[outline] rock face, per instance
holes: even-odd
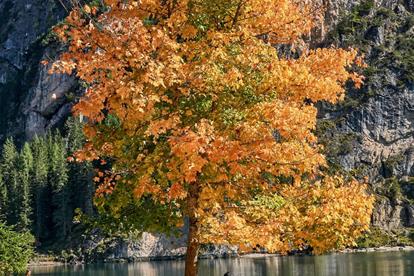
[[[414,15],[409,1],[385,1],[381,2],[364,2],[351,10],[349,18],[338,22],[337,29],[327,38],[328,42],[335,41],[341,45],[358,47],[365,54],[368,67],[363,73],[367,78],[365,87],[359,91],[354,91],[351,87],[345,102],[339,106],[322,106],[320,114],[320,123],[324,129],[321,138],[328,147],[327,154],[331,162],[355,176],[362,177],[367,176],[373,190],[378,196],[372,220],[373,225],[388,230],[413,226],[413,197],[411,185],[414,173],[414,96],[413,60],[414,34]],[[326,131],[327,126],[331,123],[332,130]]]
[[[324,19],[311,38],[311,44],[317,45],[321,42],[325,41],[330,31],[332,31],[337,26],[341,19],[347,16],[352,9],[361,4],[368,2],[369,1],[359,0],[319,0],[317,3],[323,7],[324,11]],[[392,9],[398,4],[399,0],[373,0],[372,2],[375,6],[380,7],[384,7]],[[407,4],[411,0],[407,0]]]
[[[346,155],[341,158],[341,164],[348,170],[362,166],[369,167],[369,176],[372,181],[378,181],[391,176],[396,176],[400,178],[409,177],[414,175],[414,150],[413,146],[414,138],[414,90],[407,88],[398,90],[392,87],[377,91],[377,95],[371,98],[357,110],[351,111],[346,117],[341,130],[356,133],[360,136],[360,142],[354,146],[352,152]],[[395,158],[395,166],[387,166],[386,161]]]
[[[6,136],[12,135],[24,138],[29,138],[35,134],[44,132],[46,128],[53,127],[60,123],[61,119],[67,116],[68,107],[64,99],[64,94],[71,90],[74,84],[74,79],[67,76],[51,76],[47,74],[47,70],[40,65],[40,61],[56,54],[55,46],[45,46],[45,39],[50,28],[65,17],[69,1],[39,0],[26,1],[22,0],[2,0],[0,4],[0,140]],[[57,100],[53,100],[53,94],[57,95]]]
[[[372,225],[389,231],[405,227],[414,227],[414,205],[409,204],[401,202],[397,203],[393,203],[389,198],[385,197],[379,197],[376,202],[375,211],[372,217]]]
[[[95,260],[121,260],[119,259],[130,261],[135,260],[165,258],[177,258],[184,255],[186,250],[185,243],[186,241],[185,236],[177,237],[168,237],[162,234],[156,235],[157,234],[144,233],[140,239],[105,238],[97,232],[87,237],[81,246],[81,256],[86,257],[86,261]]]
[[[50,65],[44,66],[40,65],[32,87],[27,91],[27,95],[23,104],[19,110],[24,122],[24,132],[26,139],[31,139],[36,134],[43,134],[48,129],[55,127],[65,119],[70,112],[72,105],[68,98],[71,94],[75,96],[77,89],[77,83],[74,77],[63,74],[49,74]],[[53,55],[53,50],[48,48],[41,58],[45,59]]]
[[[187,238],[184,232],[177,236],[168,236],[164,234],[157,234],[143,233],[139,239],[133,238],[126,239],[124,238],[104,237],[98,230],[93,233],[88,234],[78,248],[78,252],[69,255],[65,261],[79,262],[106,261],[120,260],[125,261],[150,260],[171,259],[177,259],[181,258],[185,255]],[[209,245],[201,247],[200,254],[200,258],[212,258],[237,256],[238,252],[236,247]]]

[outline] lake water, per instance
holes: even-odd
[[[382,252],[360,253],[336,254],[317,256],[302,256],[268,257],[204,260],[200,261],[199,276],[221,276],[230,270],[234,276],[274,275],[301,276],[356,276],[360,275],[375,276],[388,276],[392,275],[405,276],[414,276],[414,251],[400,251],[396,252]],[[184,267],[184,261],[154,261],[152,262],[141,262],[130,264],[101,264],[70,266],[42,267],[36,267],[32,268],[33,275],[81,275],[108,276],[112,275],[120,276],[124,275],[167,276],[176,276],[183,275]]]

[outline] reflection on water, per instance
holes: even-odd
[[[200,276],[221,276],[230,270],[234,276],[269,275],[304,276],[329,276],[333,275],[340,276],[356,276],[360,275],[373,276],[387,276],[392,275],[399,276],[414,275],[414,252],[399,252],[381,252],[367,253],[335,254],[319,256],[293,256],[227,259],[205,260],[200,260]],[[142,262],[131,264],[105,264],[70,266],[46,267],[38,267],[32,269],[33,275],[86,275],[107,276],[114,275],[118,276],[125,275],[134,275],[157,276],[163,275],[170,276],[176,276],[183,275],[184,267],[184,261],[161,261],[157,262]]]

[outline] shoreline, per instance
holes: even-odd
[[[350,249],[346,249],[334,252],[332,253],[361,253],[380,252],[389,252],[408,251],[414,251],[414,246],[406,245],[408,246],[388,246],[372,247],[364,248]]]
[[[126,263],[143,262],[175,260],[183,260],[183,256],[169,257],[144,257],[137,259],[133,260],[119,259],[105,260],[101,262],[83,263],[84,262],[76,263],[69,263],[50,259],[51,258],[56,258],[52,256],[48,256],[49,259],[46,261],[36,260],[30,262],[28,266],[29,268],[34,267],[61,266],[67,266],[85,265],[97,263]],[[414,246],[382,246],[378,247],[360,248],[353,249],[351,248],[327,253],[327,255],[332,254],[364,253],[383,252],[389,252],[414,251]],[[260,253],[248,253],[235,256],[219,257],[210,258],[202,257],[199,259],[209,259],[232,258],[268,258],[288,256],[311,256],[307,254],[296,254],[288,255]]]

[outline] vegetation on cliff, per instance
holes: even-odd
[[[378,105],[382,107],[374,111],[380,112],[388,125],[385,129],[403,131],[401,125],[406,116],[410,116],[411,109],[404,106],[398,100],[405,101],[404,93],[412,90],[413,84],[414,14],[407,1],[399,1],[391,3],[386,2],[380,5],[374,1],[368,0],[354,6],[349,12],[343,12],[342,18],[328,36],[326,43],[336,45],[357,47],[365,56],[365,61],[368,66],[359,72],[366,77],[365,82],[361,89],[356,91],[350,87],[344,101],[336,105],[324,105],[321,109],[324,118],[318,121],[317,134],[320,142],[324,145],[324,149],[329,165],[330,171],[338,171],[349,174],[360,179],[370,176],[370,190],[377,196],[377,203],[383,201],[388,202],[388,206],[377,205],[377,212],[381,213],[387,206],[390,210],[382,216],[383,231],[388,228],[386,224],[395,219],[399,227],[413,225],[410,221],[409,206],[412,202],[412,187],[402,174],[411,174],[405,170],[401,172],[403,165],[410,158],[409,154],[410,150],[400,150],[376,162],[372,156],[364,156],[363,139],[375,142],[372,146],[384,144],[391,147],[396,141],[381,141],[382,135],[376,136],[375,129],[382,128],[369,120],[376,115],[371,106]],[[413,239],[411,229],[395,230],[401,238],[406,233],[405,241],[409,245]],[[380,229],[374,227],[372,236],[379,236]],[[381,236],[393,236],[396,234],[383,232]],[[377,244],[382,240],[386,244],[388,239],[375,239]],[[400,205],[402,208],[400,216],[398,214]],[[400,134],[401,139],[405,139],[404,134]],[[386,100],[382,102],[385,96]]]

